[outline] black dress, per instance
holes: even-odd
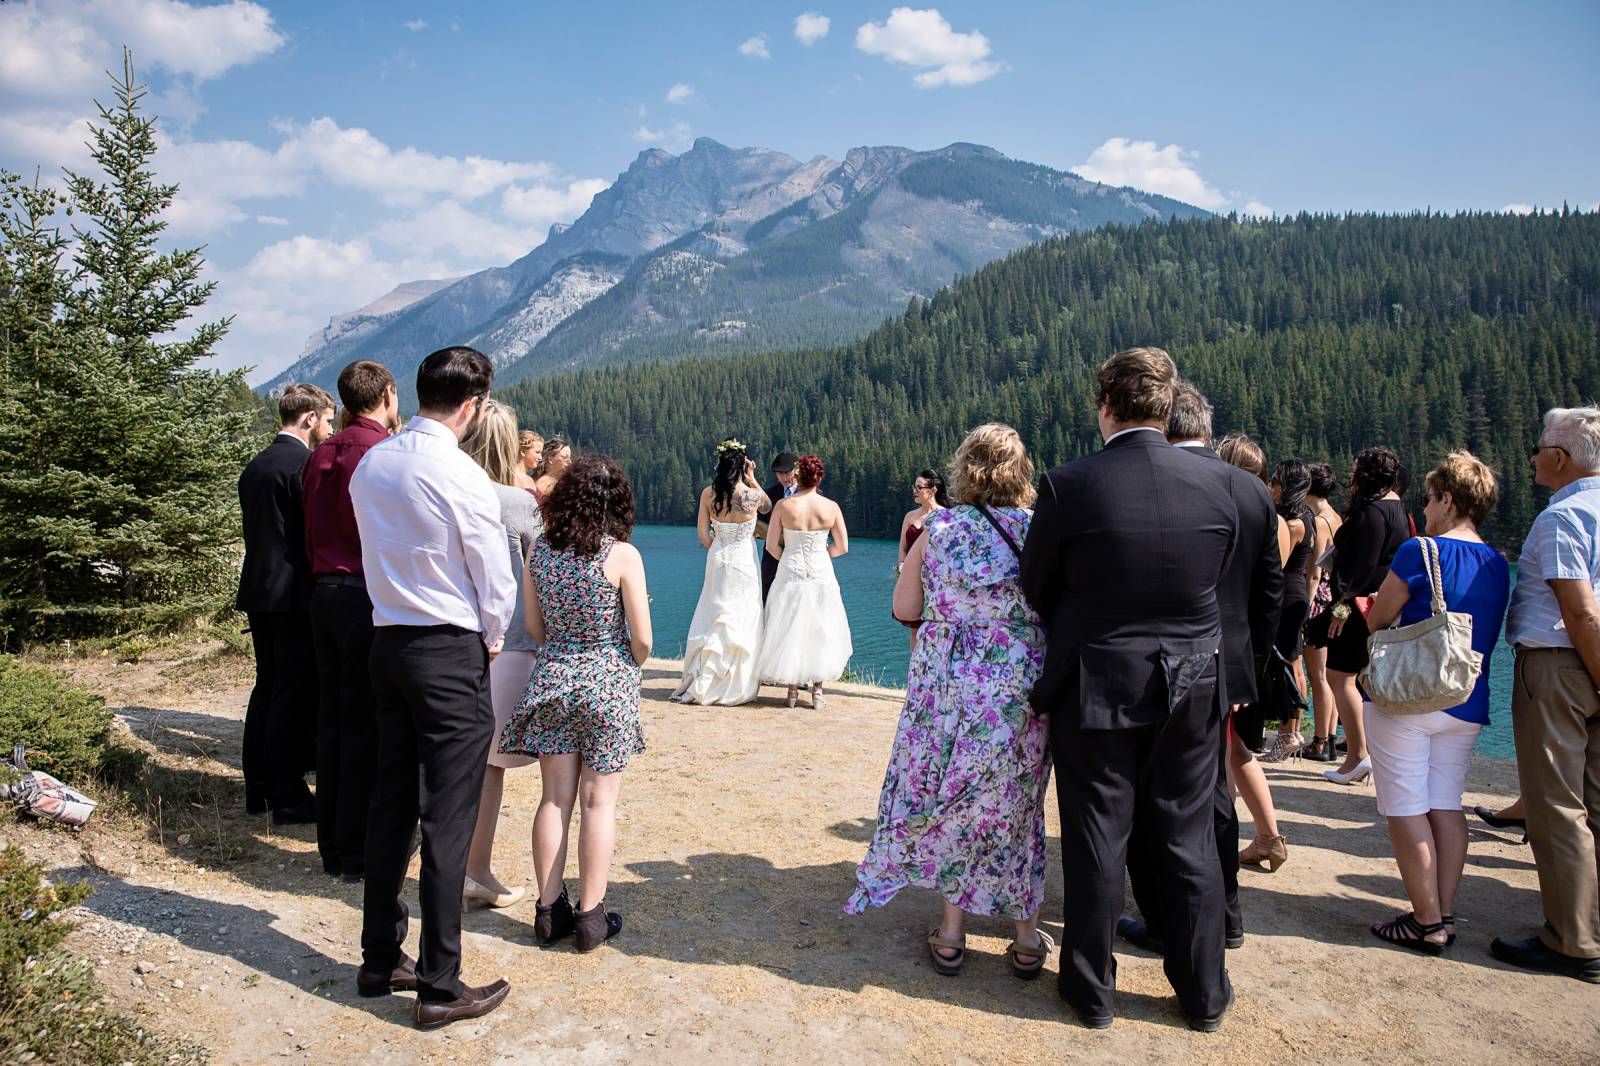
[[[1334,604],[1347,603],[1352,609],[1339,635],[1327,643],[1327,668],[1342,673],[1357,673],[1368,664],[1367,644],[1369,633],[1365,618],[1354,602],[1359,597],[1370,597],[1377,592],[1399,547],[1410,535],[1410,525],[1404,505],[1400,500],[1379,499],[1365,506],[1347,518],[1334,537],[1334,555],[1331,587]],[[1331,609],[1318,618],[1331,617]]]
[[[1303,651],[1302,633],[1309,607],[1308,575],[1315,546],[1315,532],[1314,517],[1308,508],[1302,508],[1298,517],[1305,530],[1299,542],[1292,548],[1284,566],[1284,591],[1275,647],[1285,660],[1293,662]]]

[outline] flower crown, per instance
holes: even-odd
[[[745,445],[737,439],[730,438],[721,442],[716,449],[716,454],[719,458],[731,451],[746,451]]]

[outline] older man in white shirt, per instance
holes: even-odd
[[[362,565],[373,610],[372,680],[378,704],[377,782],[368,821],[361,966],[356,984],[364,997],[415,989],[415,1023],[424,1029],[489,1013],[510,991],[505,978],[477,988],[460,981],[460,918],[465,869],[493,727],[488,670],[512,617],[517,587],[506,552],[497,497],[487,476],[457,445],[480,418],[494,376],[491,361],[471,347],[450,347],[429,355],[417,372],[419,411],[402,433],[369,449],[349,483],[361,542]],[[420,818],[422,833],[420,950],[414,964],[401,951],[409,916],[401,896],[412,833]]]

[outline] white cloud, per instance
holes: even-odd
[[[815,13],[803,13],[794,19],[794,36],[803,46],[810,47],[827,36],[832,21],[826,16]]]
[[[404,28],[413,33],[419,32],[425,29],[428,25],[426,21],[421,19],[409,20],[403,23]]]
[[[1506,204],[1500,208],[1500,213],[1518,215],[1527,215],[1532,214],[1536,210],[1535,205],[1523,202],[1514,202]]]
[[[256,222],[264,225],[281,226],[285,226],[289,225],[289,219],[279,216],[259,214],[254,217]]]
[[[665,96],[665,100],[668,104],[681,105],[690,102],[696,95],[696,91],[692,86],[682,83],[677,83],[670,87]]]
[[[1249,200],[1241,210],[1242,215],[1261,218],[1270,218],[1276,215],[1274,209],[1267,205],[1255,200]]]
[[[120,46],[128,45],[139,68],[153,67],[202,82],[276,51],[286,42],[265,7],[243,0],[201,7],[176,0],[58,0],[48,4],[41,2],[0,4],[0,78],[0,87],[25,98],[82,101],[88,96],[107,92],[106,70],[120,70]]]
[[[763,33],[749,38],[739,45],[738,50],[740,54],[765,60],[771,59],[767,35]]]
[[[560,186],[541,184],[529,186],[508,186],[501,195],[501,210],[509,218],[530,225],[545,227],[554,222],[569,221],[582,214],[596,195],[610,185],[604,179],[579,179]]]
[[[1159,148],[1155,141],[1135,141],[1121,137],[1112,137],[1094,150],[1086,162],[1071,169],[1073,173],[1090,180],[1116,186],[1128,186],[1170,197],[1214,211],[1227,205],[1229,199],[1203,179],[1192,163],[1199,155],[1174,144]]]
[[[657,145],[671,149],[681,150],[688,147],[692,141],[692,130],[686,122],[676,120],[665,130],[654,130],[643,124],[630,135],[633,140],[639,143]]]
[[[958,34],[936,8],[923,10],[901,7],[894,9],[884,23],[865,23],[857,29],[855,43],[858,50],[906,67],[931,68],[915,75],[913,81],[920,88],[973,85],[1009,69],[1006,64],[988,59],[992,48],[987,38],[977,29]]]

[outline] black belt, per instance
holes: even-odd
[[[316,576],[316,583],[321,584],[343,586],[350,586],[365,589],[366,583],[363,575],[347,574],[323,574]]]

